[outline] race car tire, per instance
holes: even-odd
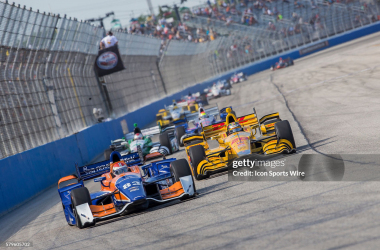
[[[294,63],[293,61],[289,56],[288,61],[290,66],[291,64],[291,66],[295,64]]]
[[[190,106],[190,112],[195,112],[196,110],[195,106]]]
[[[76,223],[77,227],[81,229],[87,227],[95,225],[95,222],[91,223],[87,223],[84,225],[82,225],[78,215],[75,210],[75,207],[83,204],[88,203],[88,205],[92,205],[91,197],[89,192],[87,188],[85,187],[81,187],[71,191],[71,200],[74,213],[76,219]]]
[[[282,139],[286,139],[287,140],[292,144],[294,149],[296,148],[296,146],[292,130],[288,121],[287,120],[283,120],[285,121],[282,121],[275,123],[275,129],[277,137],[278,140]]]
[[[199,98],[201,98],[201,102],[203,106],[205,106],[209,105],[207,97],[207,95],[203,95]]]
[[[189,149],[190,164],[192,167],[195,179],[197,180],[201,180],[205,178],[208,178],[208,174],[207,176],[203,175],[198,175],[197,170],[197,168],[200,162],[205,159],[206,155],[205,156],[205,151],[202,145],[196,145],[198,146],[194,146]]]
[[[169,132],[167,131],[159,135],[159,141],[161,145],[167,147],[169,150],[169,154],[170,154],[174,153],[172,151],[172,147],[169,135]]]
[[[184,145],[181,141],[182,136],[186,134],[185,128],[182,126],[177,127],[175,128],[176,132],[175,130],[176,134],[176,139],[178,143],[179,146],[183,147]]]
[[[171,162],[171,170],[174,177],[175,181],[176,182],[180,181],[180,178],[183,177],[188,176],[192,176],[192,173],[188,162],[184,159],[181,159]],[[183,200],[191,197],[187,196],[184,197],[180,199]],[[196,191],[195,184],[194,187],[194,193],[196,193]],[[194,184],[194,180],[193,179],[193,184]]]
[[[110,155],[113,151],[113,150],[109,148],[104,151],[104,156],[105,160],[108,160],[106,161],[110,160]]]

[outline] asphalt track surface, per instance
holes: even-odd
[[[227,182],[227,174],[195,183],[200,194],[197,198],[184,202],[176,202],[151,209],[142,213],[118,218],[88,229],[81,230],[68,226],[65,220],[56,187],[49,189],[27,204],[0,218],[0,241],[32,241],[34,249],[80,249],[84,248],[99,249],[179,249],[236,249],[359,249],[377,249],[380,244],[380,186],[378,181],[344,182]],[[380,72],[380,34],[374,34],[295,61],[295,66],[273,72],[267,71],[249,77],[248,81],[234,86],[233,95],[215,100],[220,107],[232,105],[238,116],[252,113],[252,107],[256,108],[259,116],[278,111],[282,119],[287,119],[291,124],[298,149],[297,154],[359,154],[378,153],[380,146],[378,131],[380,120]],[[91,182],[86,186],[95,191],[99,184]],[[178,158],[185,158],[184,150],[173,155]]]

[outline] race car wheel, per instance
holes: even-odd
[[[209,105],[207,97],[207,95],[201,95],[200,99],[201,97],[201,102],[203,106],[205,106]]]
[[[205,151],[202,145],[198,145],[190,148],[189,151],[190,163],[192,167],[195,179],[197,180],[201,180],[208,177],[208,174],[207,176],[203,175],[199,175],[197,171],[197,168],[200,162],[205,159],[206,155],[205,156]]]
[[[175,130],[176,134],[176,139],[178,143],[179,146],[183,147],[184,145],[185,144],[181,143],[181,137],[186,134],[185,128],[182,126],[177,127],[175,128],[176,132]]]
[[[167,131],[159,135],[159,141],[161,145],[167,147],[169,150],[169,154],[172,154],[172,147],[169,135],[169,132]]]
[[[296,146],[292,131],[292,130],[288,121],[287,120],[283,120],[285,121],[282,121],[275,123],[275,129],[277,137],[278,140],[282,139],[286,139],[287,140],[292,144],[294,149],[296,148]]]
[[[183,177],[188,176],[192,176],[191,170],[189,165],[187,161],[184,159],[181,159],[171,162],[171,171],[174,177],[175,181],[176,182],[180,181],[180,178]],[[186,196],[188,197],[184,197],[180,200],[186,199],[191,197]],[[196,190],[196,189],[194,184],[194,192],[195,194]],[[193,179],[193,185],[194,183],[194,181]]]
[[[196,112],[196,107],[194,106],[190,106],[190,112]]]
[[[95,222],[91,223],[87,223],[84,225],[83,226],[81,222],[79,216],[76,212],[75,207],[83,204],[88,203],[88,205],[92,205],[91,197],[89,192],[87,188],[85,187],[81,187],[71,191],[71,198],[72,206],[76,220],[76,223],[77,227],[81,229],[86,227],[95,225]]]
[[[294,65],[294,64],[293,60],[289,57],[288,59],[289,65]]]
[[[108,160],[106,161],[110,160],[110,155],[113,151],[113,150],[109,148],[104,151],[104,156],[105,160]]]

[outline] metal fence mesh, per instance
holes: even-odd
[[[119,116],[165,96],[165,90],[158,71],[157,60],[161,41],[157,39],[120,33],[115,35],[119,38],[119,47],[126,70],[106,77],[103,83],[95,76],[94,64],[98,51],[98,45],[104,34],[104,29],[79,21],[53,15],[38,12],[5,3],[0,3],[0,105],[0,159],[61,138],[74,133],[97,122],[93,114],[93,108],[101,108],[106,118],[113,115]],[[113,110],[111,114],[105,95],[107,89]]]
[[[117,116],[134,110],[161,98],[165,96],[165,90],[159,74],[157,63],[158,55],[161,42],[160,40],[154,38],[122,33],[115,33],[114,35],[119,39],[119,50],[126,69],[122,71],[104,77],[110,97],[113,110]]]

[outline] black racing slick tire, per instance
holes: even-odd
[[[175,128],[176,135],[176,139],[178,143],[179,146],[183,147],[184,145],[181,141],[182,136],[186,134],[186,130],[185,129],[183,126],[180,126]]]
[[[200,95],[202,96],[200,97],[202,105],[205,106],[209,105],[207,97],[207,95],[203,94],[204,95]]]
[[[169,154],[172,154],[172,148],[170,140],[169,133],[168,131],[165,132],[159,135],[159,141],[161,145],[167,147],[169,150]]]
[[[194,106],[190,106],[190,112],[196,112],[196,107]]]
[[[180,180],[181,177],[190,176],[192,177],[192,173],[190,167],[188,163],[185,159],[181,159],[171,162],[171,170],[175,180],[175,182],[181,181]],[[195,189],[194,179],[193,182],[194,193],[196,193],[196,187]],[[183,199],[191,198],[188,195],[187,197],[183,197]]]
[[[282,121],[275,123],[275,129],[277,137],[278,140],[282,139],[286,139],[287,140],[292,144],[294,149],[296,149],[296,146],[294,138],[291,127],[288,121],[287,120],[283,120],[285,121]]]
[[[72,206],[76,220],[76,223],[77,227],[81,229],[87,227],[95,225],[95,222],[91,223],[87,223],[83,225],[82,224],[79,218],[79,216],[76,212],[75,207],[86,203],[89,205],[92,205],[91,197],[89,192],[87,188],[85,187],[81,187],[71,191],[71,198]]]
[[[294,62],[293,61],[289,56],[288,61],[290,66],[294,65]]]
[[[190,164],[192,167],[194,176],[196,180],[201,180],[208,177],[208,175],[202,175],[198,174],[197,169],[198,166],[200,162],[206,158],[204,147],[201,145],[195,145],[197,146],[190,147],[189,152],[190,162],[191,160]]]
[[[113,150],[109,148],[105,150],[104,153],[104,157],[106,161],[110,160],[110,155],[113,151]]]
[[[181,176],[182,177],[188,176],[190,175],[191,177],[192,173],[190,167],[188,163],[185,159],[180,159],[172,162],[171,163],[171,167],[172,173],[176,182],[180,181]]]

